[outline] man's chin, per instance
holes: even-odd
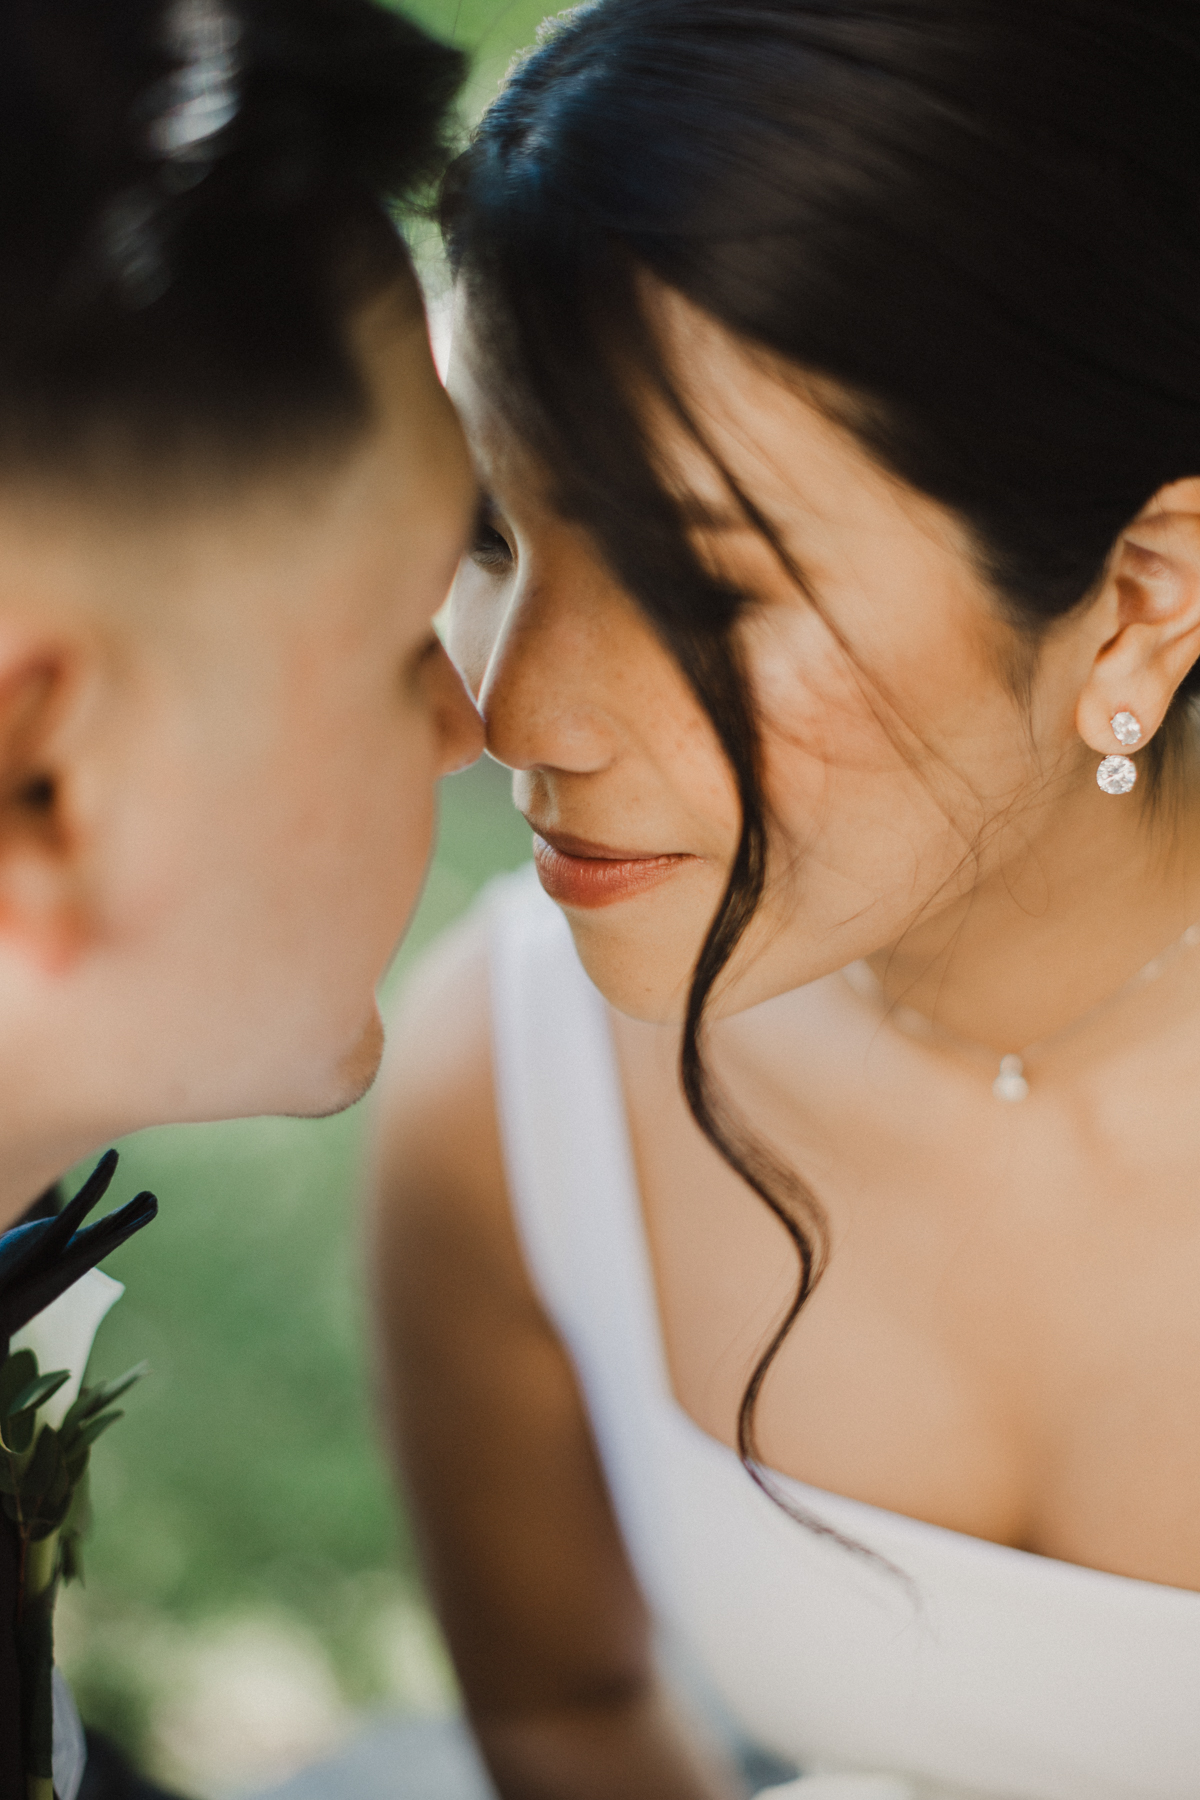
[[[373,1084],[381,1063],[384,1047],[384,1030],[378,1011],[374,1010],[357,1043],[342,1059],[336,1068],[326,1097],[310,1106],[288,1109],[292,1117],[317,1118],[334,1116],[352,1106],[365,1096]]]

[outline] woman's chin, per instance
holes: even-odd
[[[591,981],[614,1009],[641,1022],[678,1025],[683,1021],[695,960],[705,936],[712,910],[676,904],[661,894],[649,893],[618,906],[598,909],[563,907],[581,962]]]

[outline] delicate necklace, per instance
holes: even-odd
[[[1200,921],[1189,926],[1179,938],[1149,961],[1116,990],[1086,1010],[1058,1031],[998,1058],[998,1069],[991,1084],[994,1097],[1001,1102],[1014,1103],[1024,1100],[1031,1089],[1025,1069],[1026,1059],[1062,1042],[1131,993],[1157,979],[1187,951],[1200,944]],[[941,1041],[997,1067],[996,1052],[985,1045],[964,1038],[942,1026],[915,1009],[899,1004],[889,1004],[879,982],[864,962],[857,962],[842,970],[843,977],[860,997],[868,997],[883,1008],[884,1017],[907,1035],[931,1041]]]

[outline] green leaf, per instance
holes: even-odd
[[[46,1502],[40,1507],[36,1523],[32,1533],[34,1540],[38,1540],[59,1532],[67,1514],[69,1506],[69,1496],[67,1501],[53,1506]]]
[[[71,1447],[73,1455],[78,1447],[91,1447],[96,1441],[111,1425],[124,1416],[123,1411],[118,1409],[88,1420],[79,1428]]]
[[[38,1373],[37,1359],[32,1351],[23,1349],[9,1355],[0,1368],[0,1422],[4,1421],[13,1409],[11,1402],[15,1397]]]
[[[102,1384],[84,1389],[79,1396],[79,1403],[83,1403],[82,1417],[90,1417],[110,1406],[149,1373],[149,1363],[144,1361],[122,1375]]]
[[[39,1375],[25,1385],[11,1402],[10,1412],[15,1415],[28,1410],[36,1410],[65,1385],[71,1378],[69,1370],[59,1370]]]
[[[77,1487],[85,1475],[90,1457],[90,1446],[84,1446],[71,1448],[65,1452],[65,1463],[69,1480],[73,1488]]]
[[[79,1425],[110,1406],[126,1392],[149,1371],[148,1363],[143,1362],[112,1381],[83,1389],[63,1419],[61,1429],[64,1435],[69,1437]]]
[[[26,1412],[9,1416],[4,1422],[4,1441],[7,1448],[19,1457],[24,1455],[29,1449],[32,1443],[37,1416],[32,1412]]]
[[[82,1452],[84,1468],[78,1474],[72,1473],[72,1489],[68,1510],[62,1526],[63,1560],[63,1581],[75,1579],[83,1581],[83,1574],[80,1545],[84,1534],[90,1526],[92,1517],[88,1479],[86,1473],[86,1464],[89,1452]]]
[[[65,1460],[60,1453],[57,1465],[45,1492],[42,1508],[43,1513],[47,1515],[53,1514],[58,1515],[60,1520],[65,1517],[70,1502],[72,1482]]]
[[[41,1503],[51,1490],[62,1463],[62,1451],[58,1435],[53,1429],[46,1427],[39,1434],[32,1457],[21,1479],[20,1489],[23,1502],[28,1498],[31,1503],[28,1510],[33,1511],[33,1502],[40,1508]]]

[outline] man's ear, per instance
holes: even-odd
[[[1143,746],[1159,728],[1178,687],[1200,655],[1200,479],[1181,480],[1162,489],[1122,535],[1113,553],[1097,611],[1106,632],[1079,700],[1075,723],[1082,739],[1102,756],[1121,750],[1109,723],[1117,712],[1129,711],[1140,721]]]
[[[8,629],[0,621],[0,957],[21,960],[46,974],[60,973],[76,959],[86,936],[77,865],[77,837],[67,816],[66,784],[60,749],[64,722],[80,686],[77,660],[64,645],[38,641],[34,635]]]

